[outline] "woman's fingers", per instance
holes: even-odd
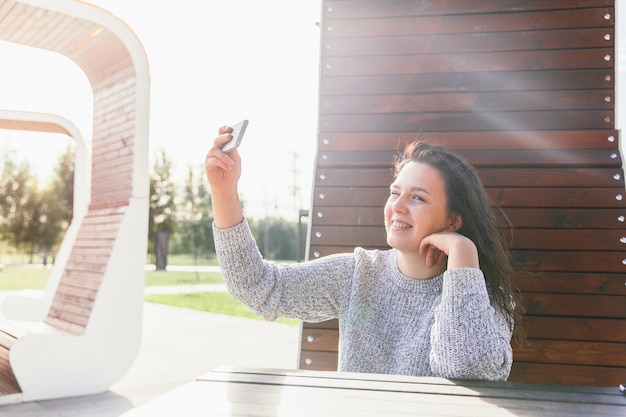
[[[213,145],[208,151],[205,157],[205,168],[206,176],[213,190],[235,188],[241,172],[241,160],[238,151],[235,149],[226,153],[221,150],[224,144],[231,139],[232,126],[223,126],[218,129],[219,134],[214,140]]]
[[[232,139],[232,135],[231,134],[233,130],[233,128],[229,126],[221,126],[218,131],[218,135],[215,140],[214,143],[214,147],[220,148],[221,149],[225,143],[226,143]]]
[[[445,253],[440,250],[434,246],[428,245],[425,249],[426,253],[425,262],[426,262],[426,266],[430,267],[432,266],[441,264],[445,259]],[[423,252],[422,248],[420,248],[420,252]]]
[[[447,254],[444,250],[445,244],[445,240],[443,234],[434,234],[424,238],[420,243],[419,250],[419,254],[425,254],[426,265],[430,267],[434,265],[438,265],[445,261]]]
[[[221,147],[233,138],[231,134],[233,130],[231,126],[221,126],[218,131],[218,135],[215,139],[212,148],[207,153],[205,160],[205,165],[208,169],[209,166],[217,166],[226,169],[232,168],[236,162],[229,154],[221,151]]]
[[[208,171],[208,169],[220,168],[224,170],[230,170],[235,164],[235,162],[229,155],[222,152],[220,153],[216,153],[208,152],[205,159],[205,167]]]

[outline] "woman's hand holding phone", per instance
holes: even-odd
[[[206,155],[205,162],[205,173],[210,186],[211,192],[215,226],[222,228],[230,227],[239,223],[243,220],[243,216],[238,195],[237,184],[241,175],[241,159],[236,147],[232,149],[227,153],[222,150],[223,146],[232,140],[233,127],[228,126],[219,127],[218,135],[215,139],[212,147]]]

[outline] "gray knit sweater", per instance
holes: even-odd
[[[215,246],[220,266],[230,294],[270,321],[280,317],[291,317],[310,322],[338,318],[340,331],[339,350],[339,371],[398,374],[468,379],[507,380],[512,362],[511,330],[505,317],[491,306],[482,270],[470,268],[451,269],[430,280],[417,280],[404,276],[397,267],[397,250],[366,250],[358,248],[352,253],[327,256],[317,260],[298,264],[280,265],[263,260],[247,224],[247,220],[229,229],[214,228]]]

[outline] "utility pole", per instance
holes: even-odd
[[[301,187],[299,185],[299,175],[301,172],[299,169],[299,160],[300,156],[296,150],[291,152],[292,162],[291,170],[292,178],[292,185],[291,189],[293,201],[293,213],[297,216],[300,203],[298,199]]]

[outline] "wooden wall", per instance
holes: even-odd
[[[523,295],[529,346],[515,349],[515,361],[510,380],[591,385],[616,385],[626,380],[626,206],[622,162],[618,146],[619,132],[615,130],[615,0],[507,0],[483,2],[468,0],[427,1],[391,0],[323,1],[321,37],[319,132],[308,258],[349,251],[355,247],[386,248],[382,213],[391,180],[391,158],[407,141],[429,137],[468,158],[477,169],[494,203],[502,207],[516,228],[512,248],[521,265],[531,273],[515,276]],[[306,369],[336,369],[337,322],[303,325],[300,366]]]

